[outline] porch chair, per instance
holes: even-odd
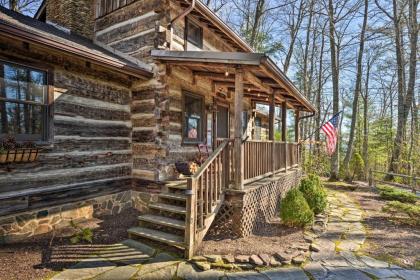
[[[199,143],[201,144],[197,144],[198,149],[199,153],[199,159],[197,160],[200,165],[201,165],[207,160],[209,156],[209,152],[207,144]]]

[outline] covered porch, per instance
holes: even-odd
[[[315,109],[269,57],[264,54],[252,53],[232,53],[197,51],[168,51],[154,50],[152,56],[169,67],[176,66],[188,69],[192,74],[194,84],[198,78],[205,78],[211,82],[211,90],[215,100],[208,110],[214,115],[211,134],[206,135],[207,143],[213,150],[213,157],[222,144],[228,155],[226,159],[230,167],[228,182],[226,187],[242,190],[245,184],[249,183],[280,171],[285,171],[289,168],[298,166],[300,157],[298,144],[299,140],[299,123],[302,118],[314,115]],[[264,104],[268,109],[268,137],[264,140],[257,136],[258,125],[255,121],[257,112],[257,104]],[[251,110],[244,109],[247,103],[251,106]],[[223,106],[230,107],[226,113]],[[277,139],[274,138],[277,126]],[[217,105],[223,103],[228,105]]]
[[[207,144],[213,148],[209,157],[200,167],[197,172],[187,179],[186,196],[185,252],[187,257],[191,257],[210,227],[229,193],[236,192],[241,196],[263,179],[272,178],[278,182],[264,184],[266,192],[278,197],[282,188],[279,179],[282,174],[288,174],[289,169],[296,169],[300,165],[299,132],[299,120],[315,115],[315,109],[268,56],[263,54],[251,53],[233,53],[194,51],[168,51],[154,50],[151,55],[166,68],[170,76],[172,67],[182,68],[192,75],[192,86],[189,84],[189,90],[193,89],[199,78],[211,82],[211,94],[215,102],[205,108],[214,115],[211,133],[206,135]],[[257,104],[264,104],[268,110],[268,140],[256,139],[255,117]],[[184,129],[188,124],[187,110],[183,107],[182,118],[186,123],[182,128],[184,135],[190,136],[190,131]],[[227,104],[227,113],[222,114],[219,103]],[[280,125],[277,134],[275,127],[276,119]],[[294,119],[293,123],[287,123],[290,118]],[[232,111],[233,119],[228,116]]]

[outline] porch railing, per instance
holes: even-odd
[[[229,185],[231,172],[230,168],[231,150],[230,140],[224,140],[214,151],[210,156],[194,175],[187,179],[187,209],[185,242],[187,246],[186,251],[186,255],[188,258],[192,257],[197,247],[201,242],[209,228],[223,202],[223,195],[224,191]]]
[[[248,183],[267,176],[279,171],[284,170],[288,168],[295,167],[299,164],[299,148],[297,143],[289,143],[274,141],[249,140],[243,143],[244,157],[244,183]],[[229,138],[229,144],[227,148],[229,154],[229,158],[233,159],[234,145],[233,140]],[[232,159],[230,162],[229,182],[234,182],[234,163]],[[215,145],[218,145],[227,139],[218,139]]]

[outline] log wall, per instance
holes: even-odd
[[[131,140],[132,128],[130,107],[131,103],[131,88],[132,80],[128,77],[85,62],[38,47],[30,45],[28,49],[18,42],[14,42],[1,38],[0,43],[0,59],[49,69],[53,74],[53,114],[50,140],[42,146],[43,150],[37,162],[26,164],[13,164],[7,167],[0,165],[0,216],[13,212],[23,211],[82,200],[88,198],[118,192],[131,186],[132,158]]]

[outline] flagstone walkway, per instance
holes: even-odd
[[[308,280],[313,279],[317,280],[348,279],[366,280],[373,279],[402,279],[409,280],[420,279],[420,271],[404,269],[369,257],[356,254],[366,239],[366,232],[362,223],[362,209],[344,193],[336,191],[328,191],[329,207],[328,211],[329,217],[326,231],[315,241],[320,252],[311,252],[310,261],[300,267],[285,267],[268,270],[236,272],[230,272],[215,270],[200,271],[189,263],[153,249],[147,246],[132,242],[128,240],[118,244],[106,246],[95,255],[58,274],[50,279],[55,280],[72,280],[78,279],[111,280],[148,279],[152,280],[179,279],[203,279],[210,280],[214,279],[233,280]]]

